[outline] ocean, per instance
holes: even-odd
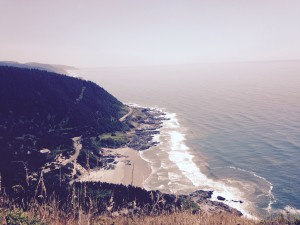
[[[169,119],[165,121],[160,135],[154,138],[160,141],[160,145],[141,153],[142,157],[150,163],[153,172],[151,176],[144,181],[145,187],[149,189],[156,189],[175,194],[187,193],[197,189],[214,190],[213,200],[217,200],[218,196],[225,197],[225,203],[239,209],[245,214],[257,216],[267,215],[278,210],[290,209],[294,212],[300,212],[300,164],[300,61],[287,61],[285,62],[256,62],[168,66],[112,68],[83,69],[73,72],[85,79],[92,80],[125,103],[133,103],[143,106],[158,108],[166,112]]]

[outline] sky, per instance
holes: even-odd
[[[276,60],[300,60],[300,0],[149,0],[25,0],[0,0],[0,61],[37,62],[55,64],[62,64],[84,68],[110,66],[108,67],[131,66],[196,64],[211,62],[222,62]]]

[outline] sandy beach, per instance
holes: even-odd
[[[132,185],[140,187],[144,187],[143,185],[144,181],[148,178],[151,173],[151,169],[149,165],[145,160],[141,158],[139,151],[126,147],[122,148],[113,149],[107,148],[102,148],[103,152],[107,155],[117,155],[115,167],[114,169],[103,169],[91,170],[88,174],[88,172],[84,173],[79,179],[81,181],[98,181],[112,183],[117,184]]]
[[[78,181],[96,181],[118,184],[130,185],[145,188],[144,181],[151,175],[152,171],[151,164],[141,157],[141,151],[146,151],[157,145],[159,143],[152,138],[158,134],[163,122],[165,119],[165,114],[160,111],[161,110],[140,107],[132,106],[128,106],[129,112],[120,119],[121,122],[128,123],[132,129],[125,134],[120,132],[113,135],[105,135],[101,137],[103,141],[102,146],[109,146],[101,149],[101,153],[104,157],[103,158],[109,159],[109,162],[101,168],[94,169],[90,171],[81,171],[81,175],[78,179]],[[118,142],[123,139],[130,140],[127,144],[122,143],[118,145]],[[122,147],[115,148],[116,144],[111,144],[111,142],[117,142],[117,146],[124,146]]]

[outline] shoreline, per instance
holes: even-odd
[[[81,175],[78,180],[79,182],[92,181],[97,181],[117,184],[132,185],[150,190],[160,190],[165,193],[182,194],[188,194],[200,190],[213,192],[209,200],[215,204],[224,204],[231,208],[242,212],[245,217],[257,219],[246,211],[243,206],[247,206],[247,202],[238,195],[236,188],[230,187],[226,187],[222,181],[215,181],[205,175],[196,164],[197,158],[193,151],[185,145],[185,134],[181,132],[181,128],[175,113],[168,113],[158,108],[150,108],[127,104],[131,108],[138,109],[147,116],[141,120],[134,118],[134,113],[124,120],[131,120],[137,126],[129,132],[136,134],[136,138],[125,146],[117,148],[102,148],[103,152],[107,156],[111,156],[115,157],[114,161],[109,168],[94,169]],[[163,160],[166,159],[174,166],[171,168],[164,168],[166,178],[162,180],[154,164],[160,162],[156,166],[161,168],[165,166]],[[160,157],[159,153],[164,153],[164,157]],[[145,185],[145,181],[151,184],[150,186]],[[170,146],[164,144],[169,141]],[[161,137],[169,140],[160,140]],[[162,136],[170,134],[166,138]]]
[[[82,182],[91,181],[98,181],[116,184],[131,185],[147,189],[144,184],[144,183],[153,172],[148,161],[141,156],[142,152],[158,145],[159,144],[154,136],[159,134],[162,124],[162,120],[165,120],[165,114],[161,111],[155,108],[142,107],[135,104],[125,104],[129,109],[128,113],[119,120],[126,123],[133,127],[124,135],[131,140],[124,145],[119,147],[102,147],[101,150],[103,157],[114,159],[103,168],[96,168],[89,171],[84,171],[76,181]]]
[[[151,184],[148,189],[157,189],[165,193],[189,195],[191,193],[195,191],[213,191],[210,200],[218,204],[219,203],[224,204],[243,213],[246,218],[257,219],[257,217],[251,214],[252,210],[248,211],[250,202],[246,199],[244,197],[243,193],[236,187],[229,185],[229,186],[221,180],[216,180],[209,177],[202,171],[201,166],[197,162],[203,163],[205,168],[207,165],[196,153],[195,151],[186,145],[186,128],[181,126],[176,114],[163,111],[167,119],[163,121],[163,122],[160,132],[156,138],[159,143],[156,148],[152,148],[147,151],[143,152],[143,158],[146,158],[149,163],[153,165],[156,163],[152,161],[161,161],[161,165],[152,166],[155,173],[160,174],[155,178],[147,182]],[[160,175],[165,173],[166,170],[168,175]],[[153,186],[153,182],[158,181]]]
[[[116,184],[131,185],[139,187],[144,188],[144,182],[151,173],[151,169],[148,163],[141,157],[139,152],[131,148],[125,147],[115,149],[109,148],[104,148],[105,156],[116,156],[116,159],[114,163],[114,167],[110,169],[103,168],[99,169],[95,169],[85,173],[81,175],[78,181],[82,182],[89,181],[97,181],[111,183]]]

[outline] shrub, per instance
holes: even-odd
[[[39,219],[35,217],[31,218],[23,212],[19,210],[15,210],[8,212],[8,214],[6,216],[6,221],[7,225],[47,225],[47,223],[43,222]]]

